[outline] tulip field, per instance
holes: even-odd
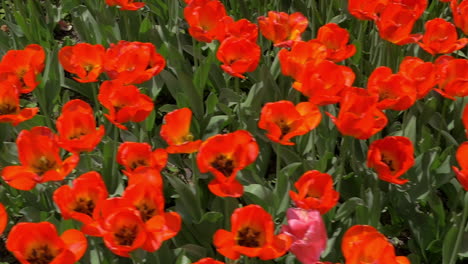
[[[0,0],[0,264],[263,264],[467,264],[468,256],[468,100],[468,0],[47,0]]]

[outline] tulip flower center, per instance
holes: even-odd
[[[42,155],[32,167],[36,174],[41,175],[48,171],[52,169],[56,166],[56,162],[54,161],[49,160],[47,157],[43,156]]]
[[[188,134],[184,135],[182,139],[182,143],[189,142],[193,141],[194,137],[192,133],[189,132]]]
[[[0,115],[5,115],[17,113],[16,112],[17,109],[16,106],[7,102],[4,102],[6,103],[0,104]]]
[[[213,167],[224,175],[226,176],[230,176],[232,173],[234,169],[234,164],[233,160],[228,158],[225,156],[221,154],[216,157],[215,161],[210,164],[213,166]]]
[[[83,67],[87,74],[91,71],[93,70],[94,66],[90,64],[85,64],[87,65],[83,65],[85,66]]]
[[[257,247],[261,247],[263,243],[261,243],[261,232],[254,229],[250,227],[244,227],[240,229],[239,229],[237,233],[237,235],[235,239],[238,245],[246,247],[250,247],[253,248]]]
[[[281,131],[281,137],[283,137],[290,132],[291,128],[287,122],[283,120],[279,120],[277,123],[277,124],[279,127]]]
[[[54,252],[50,249],[48,245],[47,244],[45,245],[41,245],[34,248],[31,251],[28,255],[26,259],[28,263],[35,264],[48,264],[52,262],[56,256],[58,252]]]
[[[131,246],[136,238],[137,236],[137,227],[138,226],[135,225],[131,226],[122,226],[114,235],[114,237],[118,245],[125,246]]]
[[[75,209],[74,207],[73,211],[85,214],[89,216],[92,216],[95,206],[95,204],[93,200],[91,199],[83,198],[79,198],[76,202]]]
[[[70,134],[69,139],[69,140],[78,139],[87,134],[87,133],[81,130],[76,130],[78,131],[74,131],[74,133]]]
[[[397,171],[396,164],[395,165],[395,160],[387,156],[383,155],[382,156],[382,157],[381,161],[386,164],[391,172],[393,172]]]
[[[138,160],[132,162],[130,166],[131,169],[133,170],[137,168],[138,167],[143,166],[147,166],[149,165],[147,161],[147,160],[142,159],[138,159]]]
[[[146,203],[141,203],[141,204],[136,206],[136,207],[140,213],[143,222],[145,222],[152,218],[155,214],[155,208]]]

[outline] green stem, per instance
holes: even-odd
[[[281,144],[277,143],[275,148],[276,156],[276,172],[277,178],[281,170],[281,164],[280,149],[280,145]]]
[[[455,263],[457,258],[458,252],[464,233],[465,226],[467,222],[468,214],[468,192],[465,192],[464,200],[463,213],[462,218],[461,218],[458,232],[454,247],[453,248],[448,264],[453,264]]]

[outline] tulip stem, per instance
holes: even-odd
[[[276,145],[276,172],[277,178],[280,173],[281,167],[280,147],[280,145],[278,142]]]
[[[466,192],[464,198],[463,214],[461,220],[460,218],[460,223],[457,236],[448,264],[452,264],[456,262],[457,257],[459,248],[460,248],[460,244],[462,240],[463,236],[465,232],[464,230],[467,222],[468,214],[468,192]]]

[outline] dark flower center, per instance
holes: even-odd
[[[47,157],[43,156],[41,156],[38,160],[32,167],[35,172],[40,176],[46,172],[56,167],[56,162],[54,161],[50,161]]]
[[[391,172],[395,172],[396,171],[395,164],[394,165],[393,160],[388,158],[384,156],[383,155],[381,161],[386,164],[389,168]]]
[[[252,248],[259,247],[261,246],[260,239],[261,232],[256,230],[249,227],[245,227],[238,230],[237,235],[235,239],[238,245],[246,247],[250,247]]]
[[[93,212],[95,208],[95,204],[93,200],[92,199],[80,198],[76,201],[76,205],[73,211],[85,214],[92,217]]]
[[[114,235],[114,237],[118,245],[125,246],[131,246],[136,238],[137,236],[137,231],[138,227],[135,225],[131,226],[122,226]]]
[[[217,156],[215,160],[211,164],[213,167],[227,177],[231,175],[234,169],[234,167],[233,160],[228,158],[225,156],[221,154],[222,155]]]
[[[2,104],[0,104],[0,115],[5,115],[17,113],[16,112],[17,109],[16,106],[6,103]]]
[[[278,125],[281,131],[281,135],[280,138],[284,137],[284,136],[290,132],[291,128],[284,120],[279,120],[281,121],[278,121],[277,125]]]
[[[32,250],[28,256],[26,260],[30,263],[33,264],[48,264],[52,262],[56,256],[49,247],[48,245],[40,245]]]
[[[139,211],[141,215],[143,222],[145,222],[152,218],[155,214],[155,208],[150,206],[146,203],[143,203],[135,207],[139,210]]]
[[[138,167],[143,166],[147,166],[149,165],[146,160],[140,159],[139,160],[133,161],[130,166],[131,169],[133,170],[137,168]]]

